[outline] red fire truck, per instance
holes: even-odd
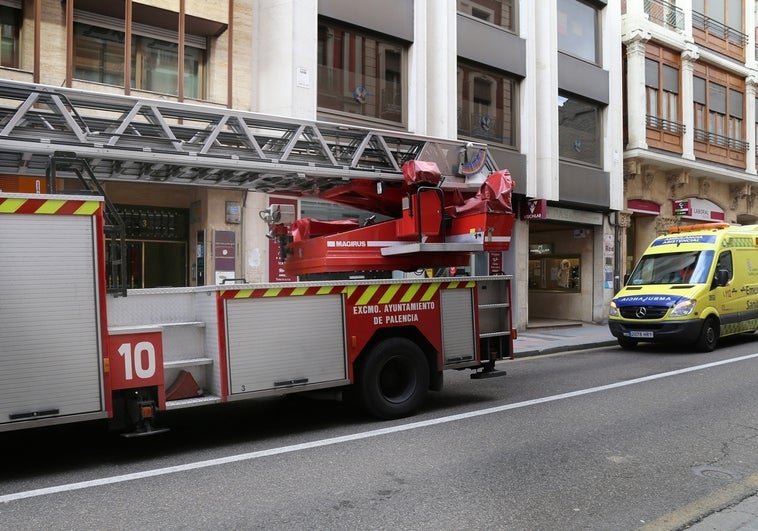
[[[352,389],[367,413],[382,420],[414,414],[429,390],[441,390],[444,370],[472,369],[472,379],[504,374],[494,362],[513,356],[510,276],[420,276],[411,272],[469,266],[472,253],[501,253],[509,248],[513,221],[510,176],[506,170],[488,172],[474,185],[447,187],[437,162],[410,157],[401,164],[402,179],[362,178],[344,179],[320,193],[324,199],[381,213],[388,219],[377,223],[329,222],[298,218],[291,206],[275,204],[261,212],[261,229],[279,244],[279,260],[288,275],[319,280],[253,284],[241,282],[210,286],[140,289],[113,288],[113,279],[123,276],[123,227],[85,157],[54,151],[45,143],[30,150],[28,142],[23,148],[49,158],[45,194],[0,193],[0,431],[96,419],[109,419],[113,428],[132,436],[160,432],[155,421],[162,411],[278,395]],[[83,192],[57,191],[60,173],[80,176]],[[383,279],[347,280],[351,271],[406,271]],[[482,162],[474,157],[461,163],[460,172],[480,171]],[[489,157],[484,147],[474,151],[480,157]]]

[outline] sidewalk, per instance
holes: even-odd
[[[513,341],[515,357],[519,358],[523,357],[617,345],[617,340],[610,332],[607,324],[601,324],[565,321],[538,320],[530,323],[526,330],[519,332],[517,338]],[[758,531],[758,495],[753,495],[734,505],[710,515],[685,529],[695,531]]]
[[[515,357],[522,357],[598,347],[617,345],[617,340],[611,334],[607,324],[586,323],[575,321],[558,321],[540,320],[531,322],[525,331],[519,331],[517,338],[513,341]]]

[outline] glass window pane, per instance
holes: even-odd
[[[204,98],[204,88],[203,84],[204,78],[203,74],[205,62],[205,54],[204,50],[188,46],[185,46],[184,67],[184,96],[188,98],[194,98],[199,99]]]
[[[515,21],[514,4],[515,0],[457,0],[457,7],[458,11],[515,32]]]
[[[743,17],[743,7],[742,0],[729,0],[728,6],[727,21],[728,26],[741,32],[743,28],[742,15]]]
[[[743,94],[737,90],[729,89],[729,114],[734,117],[741,118],[743,117]]]
[[[19,62],[18,55],[19,51],[19,33],[21,14],[19,10],[3,6],[0,9],[0,66],[14,68],[19,68]]]
[[[178,94],[178,44],[140,36],[132,36],[132,66],[133,74],[132,87],[138,89],[174,95]]]
[[[657,103],[658,97],[658,92],[656,89],[648,87],[647,92],[647,114],[654,117],[658,117],[658,107]]]
[[[335,24],[322,22],[318,31],[318,107],[380,119],[404,124],[406,82],[405,67],[406,45],[367,33],[363,34],[353,30],[349,31]]]
[[[75,23],[74,28],[74,78],[101,83],[123,86],[124,33],[117,31],[85,24]]]
[[[561,93],[558,98],[559,112],[559,153],[560,157],[599,166],[601,158],[600,131],[599,119],[600,115],[600,106],[565,93]]]
[[[645,82],[646,86],[654,88],[659,88],[659,63],[646,57],[645,62]]]
[[[597,16],[596,11],[593,7],[578,0],[558,0],[558,49],[562,51],[593,63],[597,61],[598,54],[597,49]]]
[[[694,76],[693,79],[693,98],[696,103],[705,104],[706,102],[706,83],[705,79]]]
[[[708,85],[709,97],[708,106],[710,110],[723,114],[726,114],[726,87],[723,86],[716,83],[710,82]]]
[[[663,65],[663,74],[664,90],[673,93],[678,94],[679,90],[679,72],[677,69],[667,65]]]
[[[492,143],[499,143],[511,146],[515,145],[514,123],[515,97],[515,81],[498,72],[460,61],[458,67],[458,132],[460,136],[480,138]]]
[[[707,0],[707,12],[704,14],[708,17],[722,24],[726,23],[725,22],[725,0]]]

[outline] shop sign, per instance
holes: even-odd
[[[723,222],[725,218],[724,211],[714,203],[709,200],[697,198],[688,198],[680,200],[673,200],[673,214],[687,219],[699,221],[714,222]]]
[[[521,220],[542,220],[547,218],[547,199],[531,199],[521,203]]]
[[[537,244],[529,244],[529,251],[530,255],[549,255],[553,254],[553,245],[545,243],[541,243]]]

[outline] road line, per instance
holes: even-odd
[[[756,358],[758,353],[704,364],[581,390],[499,406],[385,428],[298,444],[258,451],[133,473],[13,493],[0,496],[0,503],[89,488],[119,483],[245,461],[349,442],[464,420],[472,418],[572,398],[638,384]]]

